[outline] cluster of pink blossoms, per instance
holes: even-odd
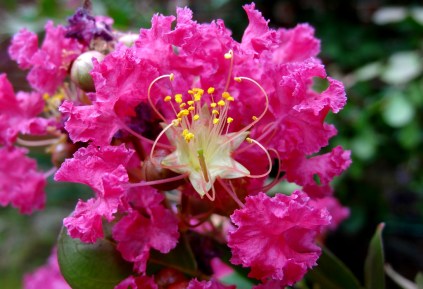
[[[4,74],[0,76],[0,152],[2,160],[0,174],[0,205],[12,204],[25,214],[43,208],[45,201],[44,189],[48,173],[37,171],[35,162],[26,156],[27,150],[18,146],[46,145],[58,168],[54,180],[81,183],[90,187],[95,195],[89,200],[79,200],[73,213],[63,221],[69,235],[86,243],[93,243],[102,238],[110,238],[125,260],[133,263],[133,274],[114,288],[162,288],[215,289],[236,287],[221,284],[212,265],[213,260],[221,258],[218,247],[225,245],[231,253],[231,265],[250,268],[249,278],[258,279],[255,289],[283,288],[300,280],[317,262],[321,250],[315,240],[324,230],[332,229],[349,214],[333,196],[330,182],[350,165],[350,152],[337,147],[324,154],[317,154],[336,133],[335,126],[323,122],[327,114],[339,112],[346,103],[344,88],[340,82],[327,76],[321,61],[316,56],[321,48],[311,26],[303,24],[291,29],[270,29],[259,11],[252,4],[243,6],[250,22],[240,42],[235,41],[221,19],[202,25],[193,20],[191,9],[177,9],[177,16],[153,15],[151,29],[141,29],[139,34],[126,34],[113,30],[111,18],[94,17],[85,9],[78,10],[66,27],[47,24],[45,37],[40,49],[37,35],[24,29],[14,36],[8,53],[24,69],[29,69],[28,80],[34,91],[15,93]],[[158,278],[160,271],[147,274],[152,249],[166,255],[183,240],[188,240],[197,265],[197,273],[175,272],[183,277],[173,284],[162,284]],[[302,187],[290,195],[267,193],[283,180]],[[314,78],[327,79],[328,86],[322,93],[313,89]],[[27,285],[37,278],[30,274],[26,279]],[[105,232],[105,226],[112,228],[110,237]]]

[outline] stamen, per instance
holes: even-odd
[[[224,189],[234,201],[238,204],[240,208],[244,208],[245,206],[240,200],[234,191],[229,188],[224,182],[222,179],[218,178],[217,179],[218,181]]]
[[[125,184],[124,187],[129,188],[138,187],[149,186],[158,185],[162,184],[177,181],[185,178],[190,174],[186,173],[185,174],[179,175],[174,177],[162,179],[161,180],[149,181],[144,181],[137,183],[133,183]]]
[[[247,175],[247,177],[252,178],[261,178],[269,175],[272,169],[273,164],[270,155],[267,150],[267,149],[258,142],[255,140],[250,138],[246,138],[246,141],[250,143],[253,143],[259,146],[265,153],[268,159],[269,164],[269,168],[267,172],[263,174],[259,175]]]
[[[166,122],[166,118],[158,111],[152,101],[151,96],[151,90],[153,85],[160,80],[164,78],[169,78],[170,82],[174,80],[174,75],[173,73],[171,74],[163,75],[158,77],[151,82],[148,88],[147,94],[148,100],[150,104],[151,107],[155,112],[162,120]]]
[[[230,66],[227,79],[226,82],[224,91],[227,91],[228,89],[231,78],[232,73],[233,69],[234,58],[233,57],[233,52],[232,50],[228,50],[230,51],[224,55],[224,58],[230,60]]]
[[[156,162],[154,157],[154,152],[155,148],[158,143],[159,140],[168,129],[178,124],[179,122],[178,120],[174,120],[162,130],[155,140],[152,146],[150,154],[150,158],[153,165],[158,166],[157,162]]]
[[[30,147],[39,147],[52,145],[57,143],[62,139],[60,138],[56,138],[40,140],[25,140],[18,137],[17,139],[17,143],[23,146]]]

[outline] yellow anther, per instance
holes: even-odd
[[[221,100],[217,103],[219,106],[225,106],[225,101]]]
[[[164,99],[165,102],[167,102],[171,101],[171,96],[166,96]]]
[[[200,93],[196,93],[194,96],[194,101],[200,101],[201,100],[202,94]]]
[[[188,104],[184,103],[181,103],[179,107],[182,109],[183,108]]]
[[[210,105],[211,108],[215,108],[217,105],[218,104],[214,102],[213,101]]]
[[[201,117],[197,114],[193,116],[193,120],[195,121],[199,119]]]
[[[182,136],[184,136],[188,134],[189,132],[189,130],[188,129],[184,129],[182,132]]]
[[[209,87],[207,91],[208,94],[210,94],[214,93],[215,89],[214,87]]]
[[[188,131],[188,129],[184,129],[182,133],[182,135],[187,142],[188,142],[194,138],[194,134]]]
[[[224,58],[227,59],[231,59],[232,57],[232,53],[228,52],[229,53],[225,53]]]
[[[226,99],[229,101],[234,101],[234,98],[231,96],[230,96]]]
[[[213,111],[212,109],[212,114],[214,115],[218,115],[219,113],[219,111],[214,109]]]
[[[192,106],[190,106],[189,108],[188,106],[188,111],[192,111],[196,109]]]
[[[228,124],[233,122],[233,118],[232,117],[228,117],[227,120],[227,122]]]
[[[48,100],[50,97],[51,96],[47,93],[45,93],[44,95],[43,93],[43,98],[44,100]]]
[[[222,98],[227,99],[232,96],[227,92],[226,91],[222,93]]]
[[[182,110],[177,114],[178,119],[179,118],[183,117],[181,116],[185,116],[189,115],[189,111],[186,109]]]
[[[188,103],[188,105],[192,106],[194,103],[194,101],[190,100],[186,102]]]
[[[216,125],[219,121],[219,119],[218,118],[214,118],[213,120],[213,124]]]
[[[201,94],[202,96],[204,94],[204,90],[200,88],[193,88],[192,90],[197,93]]]
[[[243,80],[239,77],[234,77],[234,79],[236,82],[240,82]]]
[[[175,94],[175,102],[180,103],[182,102],[182,94]]]
[[[194,91],[192,90],[188,90],[188,94],[192,95],[193,93],[194,95]]]
[[[248,137],[247,136],[246,141],[251,144],[252,143],[253,143],[252,139]]]
[[[256,118],[258,117],[254,116],[252,118],[254,121],[258,119]]]
[[[169,76],[169,78],[172,82],[174,79],[174,75],[172,72]]]

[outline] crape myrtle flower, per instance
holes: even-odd
[[[26,274],[23,281],[23,289],[36,289],[40,288],[51,289],[71,289],[61,274],[58,262],[57,256],[57,252],[56,248],[54,248],[48,260],[47,264],[35,270],[34,272]]]
[[[9,49],[9,54],[11,58],[17,62],[20,68],[25,69],[30,69],[27,79],[32,88],[41,93],[45,93],[54,94],[59,86],[61,85],[67,75],[67,72],[71,63],[85,48],[77,40],[64,37],[66,33],[66,28],[60,25],[55,27],[52,21],[48,21],[45,27],[46,35],[40,48],[36,49],[38,42],[38,38],[36,34],[25,29],[20,30],[12,39]]]
[[[228,245],[232,250],[232,263],[252,268],[249,276],[264,281],[268,279],[281,280],[284,285],[291,285],[300,280],[310,267],[315,266],[321,250],[315,243],[316,236],[324,226],[330,224],[331,217],[326,209],[318,209],[311,206],[309,197],[301,191],[297,191],[289,196],[279,194],[271,198],[263,193],[251,197],[247,197],[245,207],[237,210],[231,215],[231,219],[237,228],[229,233]]]
[[[54,125],[54,121],[44,118],[38,116],[44,109],[44,101],[41,94],[34,92],[19,92],[15,94],[12,87],[5,74],[0,74],[0,144],[5,145],[12,145],[16,140],[19,133],[24,134],[40,135],[46,133],[46,130],[49,125]]]
[[[37,171],[37,164],[35,160],[26,156],[28,150],[24,148],[20,148],[11,146],[13,147],[0,147],[0,206],[6,206],[9,204],[19,209],[20,213],[29,214],[36,210],[44,209],[46,198],[45,194],[46,178],[46,174]]]
[[[184,279],[178,284],[193,289],[214,289],[233,288],[210,278],[213,274],[212,260],[220,257],[216,243],[227,245],[225,249],[232,252],[231,264],[251,268],[249,276],[264,283],[254,288],[276,288],[294,284],[315,264],[322,250],[316,245],[316,237],[328,228],[333,228],[348,214],[334,199],[330,182],[351,164],[350,153],[339,146],[323,154],[318,153],[337,132],[334,126],[325,122],[328,113],[338,113],[347,102],[343,84],[327,76],[324,66],[317,57],[321,47],[311,26],[303,23],[292,29],[271,29],[254,4],[244,6],[249,23],[240,42],[234,40],[222,20],[200,24],[193,20],[192,10],[178,7],[175,16],[153,15],[151,29],[142,28],[138,34],[124,34],[111,29],[112,20],[104,17],[94,17],[85,9],[79,9],[70,19],[67,27],[47,23],[45,40],[38,49],[38,36],[24,29],[13,38],[9,53],[22,69],[30,69],[28,80],[36,92],[15,94],[5,76],[0,76],[0,117],[2,153],[6,160],[21,159],[15,166],[19,172],[24,170],[29,179],[43,187],[33,162],[25,158],[26,150],[12,147],[19,134],[47,133],[49,125],[74,148],[74,154],[62,162],[54,180],[86,184],[95,195],[87,200],[79,200],[73,213],[63,220],[69,235],[86,243],[93,243],[105,236],[103,225],[110,227],[111,238],[124,259],[134,264],[134,273],[115,288],[159,288],[159,278],[147,276],[152,249],[164,254],[171,252],[182,240],[193,254],[198,266],[190,281]],[[289,195],[277,194],[271,197],[266,193],[282,180],[298,184],[302,189]],[[43,206],[41,197],[30,208],[2,192],[1,204],[11,203],[25,213]],[[312,87],[316,77],[328,83],[325,90],[317,91]],[[22,186],[15,196],[29,194]],[[39,197],[41,189],[31,193]],[[43,111],[45,119],[37,115]],[[170,269],[164,264],[160,270]]]

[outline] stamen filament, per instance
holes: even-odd
[[[18,137],[17,139],[17,143],[20,145],[28,147],[38,147],[47,146],[55,144],[59,141],[60,141],[60,138],[56,138],[40,140],[25,140]]]
[[[167,74],[158,77],[151,82],[148,88],[147,94],[148,100],[149,102],[151,107],[161,119],[165,122],[166,122],[166,118],[158,111],[152,101],[151,96],[151,89],[154,84],[160,80],[164,78],[169,78],[170,81],[172,81],[174,77],[174,75],[172,74]]]
[[[133,183],[125,184],[124,187],[129,188],[138,187],[149,186],[158,185],[162,184],[177,181],[185,178],[190,174],[186,173],[185,174],[179,175],[174,177],[162,179],[161,180],[149,181],[144,181],[137,183]]]
[[[218,181],[224,189],[234,201],[238,204],[240,208],[244,208],[245,206],[240,200],[234,191],[229,188],[224,182],[224,181],[219,178],[217,178]]]
[[[247,175],[247,177],[252,178],[261,178],[269,175],[272,169],[273,164],[270,155],[267,150],[267,149],[258,142],[256,140],[249,138],[247,138],[247,141],[255,144],[259,146],[265,153],[268,159],[269,164],[269,168],[267,172],[263,174],[257,175]]]

